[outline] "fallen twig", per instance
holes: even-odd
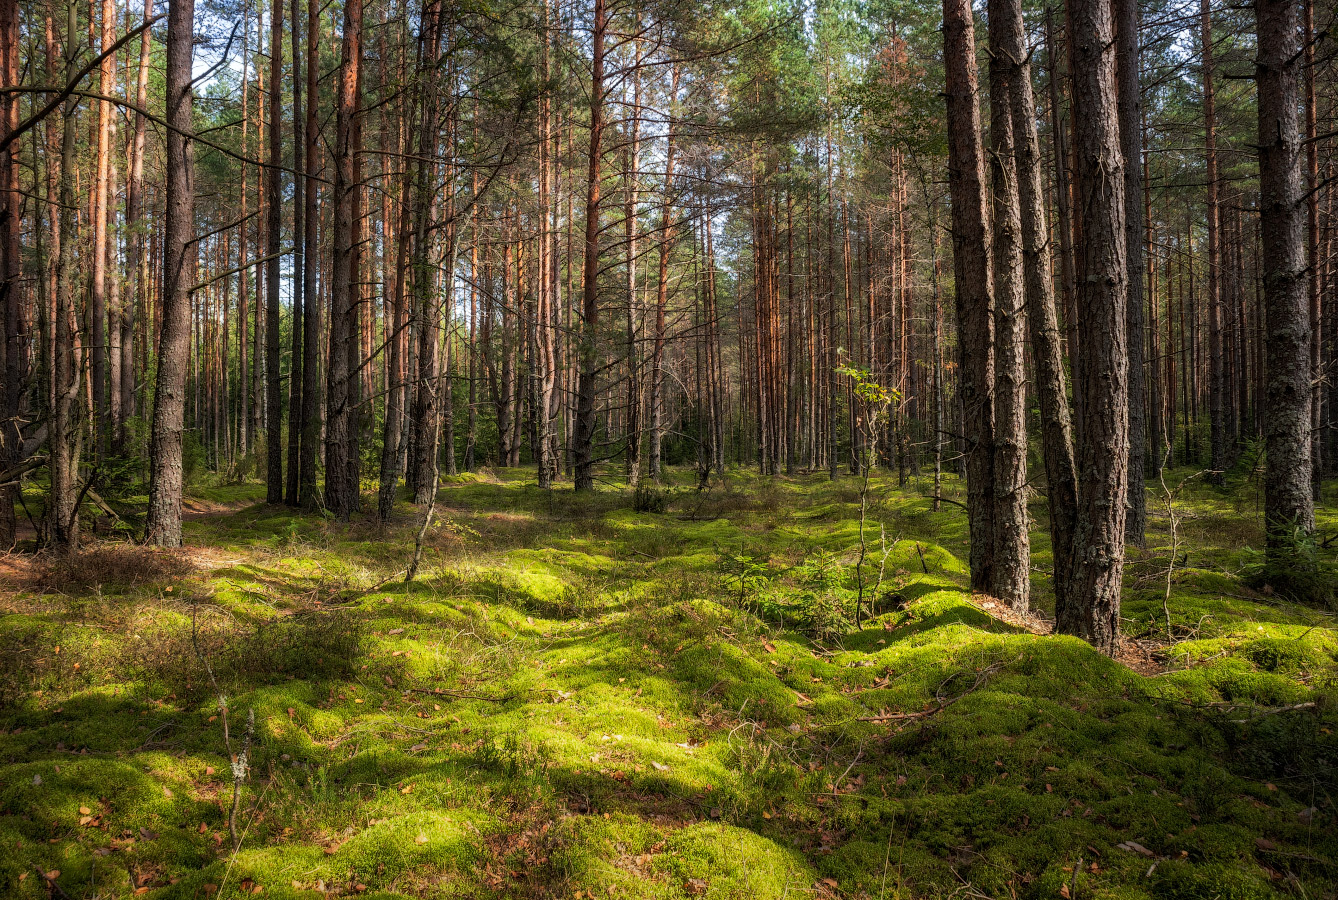
[[[34,866],[35,870],[42,878],[49,887],[54,895],[67,900],[72,900],[71,896],[49,875],[39,866]]]

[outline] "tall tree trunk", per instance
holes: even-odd
[[[674,238],[673,207],[673,190],[675,163],[675,127],[671,111],[667,128],[664,184],[660,226],[654,344],[651,365],[650,405],[649,475],[657,482],[662,480],[662,443],[664,430],[663,387],[663,363],[666,335],[666,314],[668,294],[669,258]],[[672,71],[669,102],[671,106],[677,101],[680,69],[675,65]]]
[[[1140,50],[1138,0],[1113,0],[1117,46],[1116,51],[1118,128],[1124,167],[1124,218],[1127,276],[1126,327],[1129,353],[1127,390],[1129,423],[1128,504],[1125,525],[1127,541],[1139,547],[1144,545],[1147,520],[1145,485],[1145,461],[1148,454],[1145,363],[1144,250],[1145,238],[1143,201],[1142,106],[1139,76]]]
[[[1127,303],[1128,273],[1125,249],[1122,157],[1118,129],[1113,26],[1111,0],[1074,0],[1070,5],[1074,27],[1074,105],[1085,113],[1074,121],[1074,141],[1083,251],[1078,272],[1078,303],[1083,312],[1075,372],[1083,400],[1076,457],[1078,468],[1078,494],[1073,561],[1066,605],[1057,612],[1056,630],[1086,639],[1105,654],[1114,654],[1119,642],[1119,616],[1128,479],[1128,390]]]
[[[6,145],[0,152],[0,377],[4,378],[0,392],[0,471],[19,461],[24,384],[28,375],[27,338],[24,319],[25,297],[20,260],[20,239],[23,198],[20,189],[15,146],[7,141],[19,123],[19,94],[0,93],[0,137],[6,138]],[[17,0],[0,0],[0,88],[18,87],[19,82],[19,41]],[[14,502],[18,494],[18,485],[0,487],[0,553],[12,549],[16,539],[16,518]]]
[[[1030,63],[1024,61],[1018,72],[1011,97],[1011,111],[1016,145],[1022,237],[1028,314],[1037,395],[1039,402],[1054,574],[1053,578],[1057,609],[1065,606],[1072,563],[1074,522],[1077,494],[1071,415],[1067,397],[1063,349],[1051,274],[1050,233],[1047,226],[1035,100],[1031,86]],[[1024,36],[1020,5],[1014,7],[1015,35],[1020,42]],[[1017,59],[1028,59],[1019,42]],[[1056,184],[1056,193],[1065,193],[1068,185]],[[1061,222],[1061,230],[1069,226]]]
[[[417,342],[414,401],[410,427],[414,433],[413,468],[414,503],[426,507],[434,497],[440,408],[437,393],[439,385],[440,308],[434,293],[436,279],[431,260],[431,242],[435,233],[433,221],[435,186],[433,182],[438,138],[436,68],[440,48],[442,7],[438,0],[433,0],[423,12],[427,20],[423,27],[423,43],[420,49],[420,67],[423,95],[413,202],[413,244],[411,266],[414,290],[414,312]]]
[[[1322,187],[1319,178],[1319,142],[1317,138],[1317,108],[1315,82],[1315,52],[1314,0],[1304,0],[1304,70],[1307,195],[1307,267],[1310,272],[1308,297],[1311,334],[1312,396],[1311,446],[1312,460],[1312,494],[1314,501],[1320,502],[1324,468],[1325,433],[1330,429],[1324,418],[1334,412],[1325,404],[1327,375],[1323,336],[1325,326],[1322,303],[1321,278],[1322,265],[1319,254],[1319,198]]]
[[[555,259],[554,155],[553,100],[550,43],[551,8],[548,0],[543,0],[540,70],[542,85],[540,116],[541,131],[540,135],[538,292],[536,308],[535,408],[533,414],[536,420],[536,463],[539,488],[550,489],[555,473],[553,430],[556,367],[554,318],[557,302],[557,271]],[[473,404],[473,358],[471,349],[469,442],[472,446],[475,426]],[[466,464],[472,467],[472,457]]]
[[[1208,357],[1209,377],[1209,408],[1211,435],[1211,479],[1220,485],[1227,463],[1226,394],[1221,279],[1220,222],[1218,171],[1216,148],[1216,130],[1213,43],[1211,21],[1210,0],[1201,0],[1201,38],[1207,193],[1207,298],[1209,337]]]
[[[305,380],[304,336],[307,317],[307,302],[305,270],[307,204],[305,197],[308,185],[304,176],[306,144],[303,108],[302,60],[300,16],[300,0],[291,0],[291,35],[293,102],[292,108],[293,126],[293,251],[291,351],[289,390],[288,463],[286,486],[286,504],[292,507],[300,506],[300,474],[302,447],[305,432],[304,421],[305,405],[303,399]]]
[[[626,249],[626,333],[628,368],[627,405],[626,472],[629,486],[635,488],[642,477],[643,423],[644,398],[641,362],[642,357],[639,320],[645,317],[637,291],[639,251],[638,217],[641,150],[641,118],[642,96],[640,43],[636,41],[631,73],[632,91],[629,128],[630,134],[623,151],[624,167],[623,211]]]
[[[64,105],[61,135],[59,171],[59,216],[52,356],[53,406],[49,436],[50,503],[48,509],[47,535],[49,547],[58,554],[78,550],[80,532],[76,487],[82,449],[79,423],[81,354],[77,342],[74,254],[77,216],[75,139],[77,99],[71,96]],[[67,0],[64,58],[66,82],[71,81],[77,69],[78,0]],[[153,513],[153,493],[151,485],[150,517]],[[180,380],[184,391],[184,372]]]
[[[1311,401],[1311,335],[1304,236],[1306,204],[1298,110],[1301,106],[1298,79],[1302,55],[1299,37],[1299,6],[1296,0],[1255,0],[1258,48],[1256,67],[1258,102],[1260,193],[1260,221],[1266,337],[1265,503],[1264,512],[1269,561],[1283,572],[1314,564],[1303,556],[1300,539],[1314,531],[1310,449]]]
[[[317,238],[317,190],[319,166],[318,80],[319,72],[319,15],[318,0],[308,0],[307,13],[306,72],[308,101],[302,132],[305,145],[301,160],[305,165],[303,202],[304,206],[303,252],[301,270],[305,311],[302,347],[302,430],[299,460],[299,497],[302,508],[313,510],[321,500],[317,486],[317,455],[322,427],[321,377],[322,315],[323,306],[318,295],[319,245]]]
[[[1165,388],[1163,382],[1163,368],[1158,305],[1159,281],[1156,235],[1153,224],[1148,157],[1144,154],[1140,165],[1142,172],[1141,180],[1143,228],[1141,248],[1146,252],[1147,301],[1149,358],[1147,362],[1149,421],[1149,451],[1147,460],[1151,477],[1159,477],[1166,451],[1165,424]],[[1140,126],[1144,142],[1146,137],[1146,114]]]
[[[994,417],[993,292],[980,116],[977,98],[977,79],[973,14],[969,0],[944,0],[944,48],[948,133],[949,183],[952,202],[952,239],[960,361],[959,396],[963,411],[970,536],[971,589],[986,592],[994,587],[993,472],[994,442]]]
[[[193,142],[186,136],[192,129],[193,0],[176,0],[168,8],[166,87],[167,156],[166,165],[166,215],[163,237],[162,329],[159,342],[150,454],[150,482],[146,538],[150,543],[172,547],[181,544],[181,509],[183,482],[183,437],[185,393],[191,323],[191,282],[195,267],[193,256],[198,252],[194,237],[194,191]]]
[[[599,294],[597,281],[599,270],[599,225],[604,96],[605,38],[609,23],[605,0],[594,0],[594,10],[591,51],[590,128],[587,181],[582,313],[580,327],[576,421],[574,440],[575,471],[574,486],[577,491],[591,491],[594,487],[594,439],[597,423],[595,406],[598,359]]]
[[[282,76],[283,0],[270,0],[270,29],[269,147],[267,175],[267,231],[265,352],[266,360],[266,400],[267,502],[274,504],[282,503],[284,490],[282,449],[282,387],[280,354],[281,276],[281,239],[283,199],[282,186]]]
[[[336,517],[346,520],[359,508],[356,412],[358,399],[359,315],[361,274],[358,269],[357,234],[358,221],[357,132],[355,119],[358,114],[362,47],[362,0],[349,0],[345,4],[340,68],[336,91],[336,140],[333,158],[334,177],[333,200],[330,354],[330,382],[326,448],[326,506]]]
[[[302,115],[302,64],[300,0],[292,0],[293,94],[293,263],[292,294],[293,316],[288,383],[288,482],[285,486],[285,500],[292,508],[301,503],[301,481],[302,437],[306,431],[302,417],[306,408],[302,400],[302,390],[306,385],[305,377],[306,281],[304,276],[306,253],[306,180],[302,175],[305,169],[306,142],[305,137],[306,116]]]
[[[1049,104],[1053,137],[1054,179],[1060,259],[1060,301],[1062,306],[1068,353],[1073,364],[1077,343],[1076,265],[1074,255],[1074,236],[1071,207],[1071,181],[1068,170],[1070,151],[1066,125],[1060,100],[1061,75],[1051,10],[1048,6],[1045,14]],[[1074,385],[1074,409],[1081,407]]]
[[[97,114],[94,182],[91,208],[93,223],[93,241],[88,313],[90,324],[90,374],[93,390],[93,450],[100,459],[108,451],[110,434],[106,283],[107,279],[110,157],[110,128],[112,109],[108,102],[96,101]],[[101,0],[100,51],[107,52],[115,41],[115,6],[111,0]],[[115,61],[112,53],[102,60],[98,68],[98,90],[103,96],[113,93]],[[95,6],[90,2],[90,27]]]
[[[238,383],[239,408],[238,415],[238,451],[244,467],[248,466],[247,458],[251,445],[250,422],[251,384],[248,363],[249,304],[250,266],[239,271],[238,296],[238,319],[237,323],[239,376]],[[244,158],[248,154],[250,57],[249,46],[249,1],[242,4],[242,36],[241,147]],[[240,258],[244,261],[249,258],[250,248],[248,221],[248,165],[245,158],[240,162],[239,193],[242,223],[239,227]],[[141,176],[144,131],[140,116],[136,117],[136,134]],[[140,85],[143,90],[147,73],[147,43],[141,47]],[[127,201],[127,226],[132,227],[129,201]],[[130,185],[134,185],[133,165]],[[146,5],[151,6],[153,0],[146,0]]]
[[[988,17],[990,51],[989,78],[992,150],[989,157],[993,189],[992,246],[993,251],[995,356],[994,391],[993,529],[994,545],[991,593],[1022,613],[1029,609],[1029,539],[1027,523],[1027,467],[1025,334],[1027,326],[1019,184],[1014,127],[1010,104],[1024,74],[1021,63],[1025,56],[1021,0],[990,0]]]

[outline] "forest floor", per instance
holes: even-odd
[[[955,505],[933,511],[925,483],[873,479],[866,569],[873,612],[856,628],[859,481],[736,475],[700,495],[685,471],[660,512],[636,512],[629,492],[611,485],[589,497],[538,490],[529,471],[463,476],[444,486],[420,578],[404,585],[416,513],[404,504],[393,526],[337,523],[264,505],[256,484],[201,490],[182,552],[159,552],[106,540],[67,563],[12,555],[0,571],[0,896],[219,898],[225,897],[902,898],[1239,898],[1338,897],[1338,619],[1323,609],[1286,603],[1248,575],[1259,565],[1258,479],[1239,475],[1223,490],[1190,479],[1175,506],[1176,528],[1153,496],[1147,550],[1130,552],[1124,603],[1126,653],[1111,661],[1076,639],[1048,635],[1049,560],[1043,500],[1033,506],[1035,616],[1018,616],[964,590],[965,516]],[[255,720],[235,820],[239,849],[228,832],[235,785],[227,751],[246,748],[250,714]],[[1323,538],[1338,532],[1332,504],[1319,514]],[[1172,541],[1180,548],[1165,594]]]

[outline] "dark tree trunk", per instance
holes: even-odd
[[[282,388],[280,354],[281,278],[280,258],[283,198],[282,191],[282,76],[283,6],[281,0],[271,0],[270,19],[269,163],[267,170],[267,234],[265,343],[266,371],[266,468],[267,502],[274,504],[283,502],[284,485],[282,451]]]
[[[674,125],[672,121],[668,125],[660,230],[654,341],[651,365],[651,382],[649,394],[649,475],[657,482],[662,480],[662,447],[664,428],[663,396],[664,392],[664,355],[666,336],[666,314],[668,294],[669,258],[673,243],[674,231],[672,206],[673,200],[672,194],[675,165],[675,140]],[[677,96],[680,70],[675,66],[672,73],[670,98],[672,103]]]
[[[319,64],[319,21],[318,0],[307,0],[307,91],[308,101],[303,129],[305,175],[301,180],[306,182],[303,198],[305,205],[303,239],[305,246],[301,267],[305,310],[302,347],[302,431],[299,461],[299,497],[302,508],[312,510],[321,502],[317,486],[317,456],[322,426],[321,377],[322,302],[318,295],[319,245],[317,238],[317,179],[319,171],[319,128],[317,112]]]
[[[289,390],[288,467],[286,485],[286,504],[293,507],[300,506],[300,477],[302,446],[305,434],[304,419],[306,408],[303,398],[305,386],[305,332],[308,315],[305,270],[307,205],[305,197],[308,186],[304,175],[307,144],[305,137],[305,117],[303,113],[302,52],[300,44],[300,0],[291,0],[291,47],[292,51],[294,192],[293,205],[293,250],[291,359]]]
[[[1074,105],[1085,113],[1075,118],[1074,139],[1083,253],[1078,264],[1078,303],[1083,312],[1075,370],[1082,402],[1077,455],[1078,491],[1073,560],[1066,605],[1057,611],[1056,630],[1086,639],[1105,654],[1113,654],[1118,646],[1120,601],[1128,479],[1128,351],[1126,335],[1128,274],[1125,249],[1122,157],[1119,142],[1111,0],[1074,0],[1070,5],[1073,23]]]
[[[1295,0],[1255,0],[1258,43],[1256,74],[1258,94],[1260,194],[1260,221],[1266,337],[1266,419],[1265,525],[1270,562],[1290,568],[1300,563],[1298,539],[1314,530],[1310,448],[1311,400],[1311,339],[1304,230],[1307,215],[1298,111],[1300,107],[1298,81],[1301,59],[1299,5]]]
[[[431,260],[432,225],[435,188],[433,182],[438,136],[436,79],[434,74],[440,47],[442,5],[434,0],[424,11],[423,44],[420,51],[420,70],[423,74],[424,93],[418,139],[418,159],[415,164],[415,185],[413,199],[413,238],[411,267],[414,292],[414,311],[417,339],[414,401],[410,422],[413,438],[412,483],[415,503],[425,508],[433,499],[436,484],[440,405],[438,395],[439,383],[440,308],[434,295],[436,280]]]
[[[589,491],[594,489],[594,439],[597,423],[595,403],[598,360],[599,295],[597,282],[599,270],[599,227],[604,89],[605,38],[609,23],[605,0],[595,0],[592,39],[592,59],[590,105],[590,138],[588,158],[583,294],[578,366],[577,404],[574,443],[575,468],[574,485],[577,491]]]
[[[1024,74],[1021,63],[1025,56],[1021,0],[990,0],[988,14],[990,52],[989,77],[992,149],[989,156],[993,191],[992,239],[994,290],[995,367],[994,390],[993,531],[994,541],[992,594],[1023,613],[1029,608],[1029,539],[1027,523],[1027,466],[1025,336],[1027,324],[1023,263],[1022,230],[1015,137],[1010,104]]]
[[[345,5],[340,69],[336,92],[336,139],[334,158],[331,301],[330,386],[326,451],[326,506],[337,518],[346,519],[359,507],[359,487],[357,458],[357,419],[358,387],[360,278],[357,244],[358,200],[356,117],[358,113],[362,46],[362,0],[348,0]]]
[[[1116,59],[1118,94],[1118,125],[1124,168],[1124,216],[1127,282],[1126,323],[1129,358],[1128,366],[1129,444],[1128,508],[1125,525],[1126,540],[1137,546],[1143,546],[1147,520],[1145,488],[1145,461],[1147,454],[1147,417],[1145,389],[1144,225],[1142,167],[1142,107],[1139,77],[1140,48],[1138,0],[1113,0],[1117,44]]]
[[[191,310],[191,282],[194,271],[193,255],[198,251],[193,238],[194,196],[193,143],[185,135],[192,130],[192,102],[193,0],[177,0],[169,6],[168,19],[166,85],[167,156],[166,167],[166,218],[163,237],[162,327],[158,350],[157,373],[150,453],[150,482],[146,540],[161,546],[181,545],[181,511],[183,480],[183,426]]]
[[[1046,216],[1035,103],[1028,63],[1022,64],[1011,97],[1012,120],[1015,133],[1028,316],[1040,413],[1054,574],[1053,579],[1057,608],[1064,606],[1072,564],[1072,545],[1077,493],[1071,415],[1067,397],[1062,342],[1051,275],[1050,242]],[[1021,8],[1017,5],[1015,16],[1018,39],[1022,38]],[[1057,185],[1057,193],[1067,191],[1066,185]]]
[[[1226,389],[1224,360],[1223,319],[1220,279],[1221,265],[1219,192],[1216,141],[1214,66],[1210,0],[1201,0],[1201,43],[1203,63],[1203,96],[1205,127],[1205,150],[1207,193],[1207,299],[1209,338],[1208,354],[1209,408],[1211,436],[1211,479],[1220,485],[1226,465]]]
[[[24,387],[28,372],[24,293],[20,260],[20,217],[23,203],[13,145],[7,142],[0,154],[0,377],[4,378],[0,391],[0,471],[18,462],[21,443],[20,420]],[[17,0],[0,0],[0,88],[18,87],[19,79],[19,41]],[[15,486],[0,487],[0,553],[10,551],[16,539],[16,517],[14,503],[19,487]],[[2,93],[0,97],[0,135],[7,139],[19,123],[19,94]]]
[[[960,362],[959,395],[963,411],[970,534],[971,589],[986,592],[994,587],[993,475],[994,407],[993,308],[990,247],[986,225],[987,214],[972,9],[968,0],[944,0],[944,44],[953,252]]]
[[[1322,188],[1319,177],[1318,114],[1315,81],[1315,47],[1314,0],[1304,0],[1304,18],[1303,23],[1307,207],[1306,258],[1309,271],[1308,296],[1311,333],[1312,399],[1311,449],[1312,455],[1312,495],[1315,502],[1320,502],[1327,444],[1325,433],[1330,430],[1324,418],[1334,412],[1326,403],[1326,388],[1327,374],[1325,354],[1324,330],[1327,325],[1323,311],[1321,284],[1322,265],[1319,252],[1319,199]]]

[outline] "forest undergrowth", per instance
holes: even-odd
[[[1294,604],[1260,578],[1258,484],[1243,474],[1220,488],[1169,472],[1174,515],[1151,494],[1148,548],[1131,551],[1125,586],[1124,654],[1116,661],[1048,630],[1049,562],[1043,498],[1032,503],[1035,613],[1022,617],[965,590],[966,517],[951,502],[934,511],[927,484],[872,478],[864,567],[858,573],[860,480],[732,474],[702,494],[686,470],[659,496],[609,482],[592,496],[536,489],[532,470],[464,475],[443,486],[419,579],[403,584],[417,517],[406,503],[391,526],[339,523],[264,504],[259,484],[199,489],[208,513],[188,518],[182,551],[160,551],[108,540],[64,562],[10,555],[0,574],[0,896],[220,898],[226,897],[901,898],[1338,898],[1338,624],[1330,607]],[[1323,505],[1315,554],[1331,567],[1338,517]],[[235,779],[229,749],[248,763]]]

